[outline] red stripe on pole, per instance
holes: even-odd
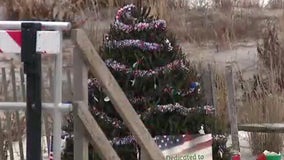
[[[0,53],[4,53],[3,52],[0,47]]]
[[[7,31],[7,32],[14,41],[21,47],[22,43],[22,36],[21,31]]]

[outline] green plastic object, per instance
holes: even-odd
[[[266,159],[269,160],[281,160],[281,155],[266,155]]]

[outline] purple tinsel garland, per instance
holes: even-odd
[[[127,74],[134,74],[132,75],[136,78],[139,77],[150,77],[156,75],[157,75],[171,71],[177,69],[183,69],[187,70],[188,69],[184,63],[183,60],[176,60],[164,66],[155,68],[156,69],[144,70],[134,70],[131,68],[114,60],[110,59],[107,59],[105,62],[108,67],[111,68],[116,71],[123,72]]]
[[[186,96],[191,94],[197,89],[195,88],[199,87],[199,83],[197,82],[192,82],[191,84],[196,84],[192,86],[192,85],[189,87],[190,88],[185,90],[177,89],[173,88],[173,87],[168,86],[163,89],[163,92],[166,93],[170,94],[174,94],[175,91],[178,95],[185,97],[183,96]],[[89,89],[94,88],[102,89],[101,88],[101,86],[97,79],[93,78],[94,79],[88,79],[88,85]],[[130,96],[129,101],[134,103],[134,104],[139,101],[140,102],[142,103],[147,101],[148,98],[144,97],[131,97]]]
[[[123,145],[131,144],[136,143],[136,141],[134,137],[135,136],[128,136],[120,138],[118,137],[114,138],[111,140],[111,144],[114,145],[118,146]],[[214,135],[212,138],[215,140],[225,140],[227,139],[225,135]],[[155,136],[154,138],[154,142],[155,141],[160,137],[162,136]],[[187,134],[182,134],[184,135],[180,135],[183,136],[190,136]],[[172,136],[170,135],[163,135],[167,137]]]
[[[201,112],[205,111],[206,114],[213,114],[215,110],[216,109],[212,106],[206,105],[208,106],[198,107],[188,108],[184,107],[178,103],[175,104],[159,105],[158,106],[152,109],[149,109],[145,112],[139,115],[143,120],[144,120],[148,119],[150,115],[157,112],[164,113],[169,112],[173,112],[175,111],[181,115],[185,116],[189,114],[190,113]],[[110,117],[106,115],[106,113],[100,111],[94,107],[91,108],[93,108],[92,112],[95,113],[95,116],[103,120],[114,127],[115,128],[122,128],[124,125],[125,124],[121,121],[115,118],[110,118]]]
[[[111,41],[107,41],[105,44],[106,47],[109,48],[117,48],[132,47],[136,47],[142,49],[144,51],[160,51],[163,47],[164,46],[156,43],[152,43],[146,42],[139,40],[134,40],[130,39],[132,40],[125,40],[117,41],[115,40]]]
[[[131,17],[131,11],[137,8],[136,7],[136,6],[132,4],[128,5],[127,5],[120,9],[118,11],[116,15],[115,21],[114,23],[114,27],[117,29],[125,32],[128,33],[132,31],[143,31],[151,29],[158,29],[165,30],[166,28],[166,21],[164,20],[155,20],[149,23],[143,23],[143,22],[136,24],[132,25],[128,25],[121,22],[121,19],[122,15],[129,14]]]
[[[165,30],[166,28],[166,21],[164,20],[155,20],[149,23],[139,23],[132,25],[127,25],[118,20],[115,21],[113,26],[117,29],[126,32],[124,33],[129,33],[133,31],[137,31],[141,32],[142,31],[154,29],[158,29]]]

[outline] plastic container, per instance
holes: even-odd
[[[281,155],[266,155],[266,160],[281,160]]]
[[[240,160],[240,156],[241,155],[237,154],[232,156],[232,160]]]
[[[255,160],[267,160],[265,154],[261,153],[263,154],[258,155],[257,159]]]

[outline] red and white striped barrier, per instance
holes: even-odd
[[[22,23],[40,23],[42,26],[42,30],[49,30],[66,31],[71,29],[71,23],[69,22],[65,22],[43,21],[0,21],[0,29],[3,30],[20,30],[21,28]]]
[[[62,36],[60,31],[38,31],[37,34],[36,51],[42,53],[53,54],[57,54],[61,53],[62,45],[61,36]],[[21,53],[22,37],[21,31],[19,30],[0,30],[0,53]]]
[[[62,31],[67,31],[71,29],[71,23],[67,22],[28,21],[27,21],[0,21],[0,53],[12,53],[21,54],[24,49],[31,53],[22,53],[28,55],[20,60],[26,64],[26,59],[31,59],[32,54],[36,53],[53,54],[56,56],[55,63],[54,94],[55,95],[54,104],[54,114],[53,116],[54,120],[53,131],[54,139],[53,148],[54,150],[51,157],[56,160],[60,159],[61,152],[60,147],[61,134],[62,120],[61,122],[62,116],[60,112],[59,107],[62,102],[62,53]],[[28,146],[26,158],[34,156],[33,159],[38,159],[40,156],[40,149],[35,146],[40,146],[40,144],[31,143],[27,143],[29,147]],[[27,141],[35,140],[32,138],[39,138],[39,133],[37,129],[33,130],[33,127],[27,127],[32,135],[27,137]],[[39,64],[35,63],[35,64],[24,66],[28,68],[26,74],[35,74],[30,72],[30,68],[35,67],[36,69],[40,68]],[[27,90],[39,92],[40,88],[30,85]],[[37,31],[36,35],[32,35],[33,31],[29,36],[28,33],[28,29],[33,29]],[[38,78],[32,78],[28,84],[34,83],[38,83]],[[35,99],[35,97],[28,96],[30,100],[41,101],[40,99]],[[36,40],[36,45],[34,41],[29,43],[29,39]],[[14,107],[17,107],[18,104],[10,104]],[[27,35],[22,36],[22,33],[26,33]],[[34,47],[36,48],[36,52],[33,51]],[[33,125],[35,124],[29,123],[27,125]],[[29,113],[32,115],[33,111]],[[41,29],[37,28],[41,26]],[[34,134],[37,137],[33,137]],[[38,124],[34,125],[38,126]],[[34,127],[39,128],[41,127]]]

